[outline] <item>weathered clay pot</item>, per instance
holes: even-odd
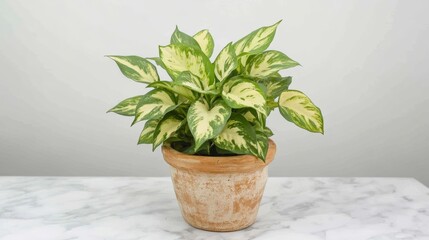
[[[265,163],[253,156],[249,155],[218,157],[188,155],[177,151],[167,145],[163,146],[162,151],[166,162],[171,165],[171,175],[175,191],[183,217],[189,224],[197,228],[212,231],[233,231],[242,229],[251,225],[255,222],[260,203],[264,190],[267,177],[267,165],[273,160],[276,150],[276,146],[274,142],[270,140],[268,153]]]

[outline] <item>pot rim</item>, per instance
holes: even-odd
[[[252,172],[265,167],[273,161],[276,151],[276,144],[270,138],[266,160],[265,163],[252,155],[219,156],[205,156],[185,154],[174,149],[168,144],[164,144],[162,147],[162,151],[165,161],[170,165],[175,168],[192,171],[215,173],[223,173],[246,172]]]

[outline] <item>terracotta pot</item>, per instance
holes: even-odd
[[[267,158],[265,163],[253,156],[248,155],[217,157],[188,155],[177,151],[167,145],[162,146],[162,152],[167,163],[171,165],[171,176],[175,191],[183,217],[192,226],[200,229],[212,231],[236,231],[247,227],[251,225],[255,222],[260,203],[264,190],[267,178],[267,165],[273,160],[276,150],[276,144],[270,139]]]

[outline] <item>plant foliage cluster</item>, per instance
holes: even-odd
[[[320,109],[301,91],[288,89],[293,79],[289,76],[282,76],[279,71],[300,65],[280,51],[267,50],[275,35],[279,22],[273,25],[259,28],[237,41],[229,43],[222,49],[213,62],[210,59],[213,53],[214,41],[208,30],[202,30],[192,36],[182,32],[176,26],[169,45],[159,47],[159,57],[147,58],[136,56],[107,56],[115,61],[123,74],[134,81],[147,84],[151,90],[145,94],[123,100],[109,111],[122,115],[134,117],[133,124],[142,121],[146,121],[137,143],[153,144],[153,150],[163,143],[170,143],[175,149],[189,154],[208,155],[222,155],[251,154],[265,161],[268,148],[268,138],[274,134],[266,125],[266,119],[276,107],[285,119],[308,131],[323,133],[323,119]],[[165,70],[172,79],[169,81],[160,79],[155,65]]]

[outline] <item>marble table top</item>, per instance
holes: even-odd
[[[429,189],[414,179],[406,178],[269,178],[256,223],[252,226],[239,232],[219,233],[209,232],[192,228],[181,217],[171,182],[169,178],[114,177],[0,177],[0,240],[13,240],[39,239],[48,240],[73,240],[77,239],[94,240],[109,239],[122,240],[155,239],[159,240],[188,239],[215,240],[219,239],[308,240],[386,240],[390,239],[413,240],[429,239]]]

